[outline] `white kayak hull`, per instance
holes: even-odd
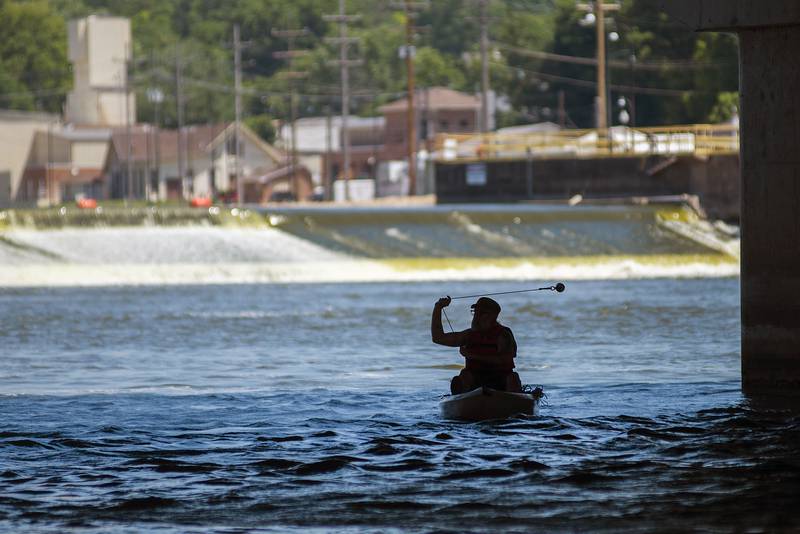
[[[506,418],[516,414],[538,415],[541,393],[520,393],[501,391],[486,387],[480,387],[466,393],[451,396],[440,402],[440,410],[441,416],[447,419],[469,420],[474,421]]]

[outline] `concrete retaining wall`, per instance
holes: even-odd
[[[692,156],[670,157],[653,156],[586,159],[542,159],[486,162],[486,183],[482,185],[467,185],[467,164],[437,162],[435,169],[436,194],[438,203],[505,202],[517,202],[529,200],[566,199],[578,194],[590,199],[690,194],[698,196],[710,217],[732,221],[738,220],[739,214],[740,175],[738,154],[700,158]]]

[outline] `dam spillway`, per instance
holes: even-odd
[[[696,221],[688,208],[617,206],[574,207],[537,205],[523,206],[489,205],[444,207],[413,209],[304,210],[300,209],[271,211],[266,214],[272,224],[286,232],[329,249],[353,255],[374,258],[487,258],[621,256],[626,255],[680,255],[709,253],[708,247],[669,229],[669,223]]]
[[[502,279],[526,280],[722,276],[737,275],[736,239],[696,216],[689,207],[670,205],[637,206],[467,205],[442,207],[284,207],[249,210],[214,208],[171,217],[151,210],[139,223],[132,211],[94,215],[63,213],[58,216],[20,217],[0,228],[0,287],[29,286],[370,281]],[[78,225],[69,215],[81,216]]]

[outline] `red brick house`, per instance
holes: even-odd
[[[433,87],[417,90],[414,101],[417,129],[416,135],[418,140],[417,151],[423,148],[430,149],[435,135],[441,133],[474,133],[478,131],[478,119],[481,106],[481,98],[444,87]],[[404,98],[385,105],[380,108],[385,118],[384,146],[381,159],[388,160],[406,159],[408,151],[408,125],[407,120],[408,98]]]

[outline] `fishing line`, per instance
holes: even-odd
[[[449,326],[450,326],[451,330],[451,332],[454,332],[454,330],[451,323],[450,322],[448,317],[444,308],[442,308],[442,312],[443,312]]]
[[[555,291],[559,293],[563,292],[565,289],[565,285],[560,282],[553,286],[537,288],[520,290],[502,292],[488,293],[483,293],[479,294],[462,296],[451,297],[450,296],[451,300],[459,299],[472,298],[484,296],[502,295],[509,294],[540,291],[546,290]]]

